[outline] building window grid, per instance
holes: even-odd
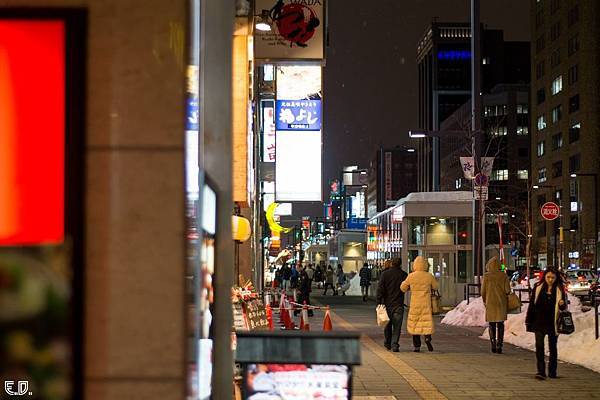
[[[580,137],[581,123],[574,123],[569,130],[569,142],[570,144],[575,142],[579,140]]]
[[[499,116],[504,116],[508,115],[508,109],[507,105],[494,105],[490,106],[485,106],[484,111],[484,116],[488,117]]]
[[[528,130],[528,126],[518,126],[516,132],[517,135],[520,136],[526,136],[529,134]]]
[[[557,161],[552,164],[552,177],[554,178],[558,178],[562,176],[562,161]]]
[[[517,171],[517,176],[519,180],[528,180],[529,176],[529,172],[527,169],[521,169]]]
[[[562,133],[558,133],[552,136],[552,146],[553,150],[556,150],[562,148],[563,144],[563,138]]]
[[[576,5],[570,9],[568,13],[568,26],[570,27],[577,23],[579,20],[579,5]]]
[[[578,65],[576,64],[569,68],[568,75],[568,81],[569,85],[572,85],[578,81]]]
[[[496,126],[489,129],[489,135],[494,136],[507,136],[508,134],[508,130],[507,126]]]
[[[562,75],[559,75],[554,79],[552,83],[551,90],[552,95],[555,95],[561,92],[563,88],[562,81]]]
[[[517,107],[517,114],[528,114],[528,104],[518,104]]]
[[[547,181],[546,172],[546,168],[544,167],[538,169],[538,181],[539,183],[543,183]]]
[[[580,154],[572,155],[569,159],[569,173],[572,174],[578,172],[580,169],[581,159]]]
[[[545,38],[543,32],[541,36],[537,38],[536,43],[536,53],[538,53],[542,51],[545,47]]]
[[[561,29],[560,21],[558,21],[551,26],[550,35],[550,39],[552,42],[558,39],[560,35]]]
[[[551,115],[552,117],[552,123],[555,124],[559,122],[562,118],[562,104],[560,104],[558,105],[552,109]]]
[[[537,143],[537,156],[540,157],[544,156],[545,152],[545,141],[541,141]]]
[[[538,62],[536,66],[536,78],[538,79],[542,78],[545,74],[545,63],[542,59],[542,61]]]
[[[579,94],[577,94],[569,98],[569,113],[572,113],[578,111],[580,108],[580,98]]]
[[[507,181],[509,176],[509,174],[508,169],[500,169],[496,170],[493,170],[490,179],[493,181]]]
[[[550,64],[551,64],[551,68],[555,68],[556,67],[560,64],[561,60],[560,52],[560,48],[558,48],[553,51],[551,55],[551,59]]]
[[[547,127],[547,123],[545,117],[545,115],[539,115],[537,119],[537,127],[538,131],[542,131],[543,130]]]

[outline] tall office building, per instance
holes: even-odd
[[[468,23],[446,23],[433,21],[417,46],[417,59],[419,74],[419,129],[430,131],[439,131],[442,122],[471,98],[471,30]],[[505,42],[502,30],[492,30],[482,29],[482,93],[488,93],[496,84],[528,83],[529,57],[527,43],[515,42]],[[441,137],[421,139],[416,144],[418,156],[418,191],[435,191],[440,189],[440,143],[446,139]]]
[[[533,225],[533,258],[538,265],[549,265],[561,262],[588,267],[596,264],[596,257],[598,197],[597,176],[599,168],[598,158],[600,143],[600,102],[597,97],[600,86],[600,3],[596,0],[531,0],[532,52],[532,125],[531,150],[533,184],[539,187],[532,192]],[[562,217],[552,222],[545,222],[538,209],[547,201],[554,201],[562,206]],[[561,247],[559,230],[561,224],[565,233]]]

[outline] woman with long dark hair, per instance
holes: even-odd
[[[543,380],[546,378],[545,354],[544,339],[548,335],[549,351],[548,376],[551,378],[557,378],[557,343],[558,339],[557,324],[560,310],[566,309],[566,297],[563,278],[560,272],[554,268],[548,268],[533,289],[525,321],[528,332],[535,332],[535,338],[536,348],[537,370],[536,379]]]

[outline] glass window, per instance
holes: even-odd
[[[493,136],[506,136],[508,133],[507,127],[505,126],[498,126],[490,128],[489,134]]]
[[[528,126],[518,126],[516,131],[517,135],[524,136],[528,135]]]
[[[412,218],[405,218],[408,219],[408,244],[417,245],[424,245],[425,225],[425,218],[414,217]]]
[[[528,114],[528,104],[518,104],[517,107],[517,114]]]
[[[578,93],[577,95],[573,96],[569,99],[569,113],[575,112],[579,110],[580,106],[580,98]]]
[[[562,105],[558,105],[552,109],[552,123],[555,124],[562,119]]]
[[[472,224],[470,218],[457,218],[457,237],[456,244],[471,244],[472,230]]]
[[[541,36],[537,38],[536,43],[536,52],[538,53],[542,51],[545,47],[545,40],[543,32]]]
[[[551,89],[552,95],[555,95],[562,91],[562,75],[560,75],[553,80]]]
[[[546,173],[546,168],[544,167],[538,169],[538,182],[541,183],[546,182],[547,178]]]
[[[536,78],[539,79],[543,77],[545,73],[545,64],[543,60],[539,62],[538,63],[536,66]]]
[[[540,116],[538,116],[537,121],[537,128],[539,132],[547,127],[547,125],[544,114]]]
[[[490,179],[494,181],[504,181],[508,180],[508,169],[499,169],[497,170],[493,170]]]
[[[537,92],[537,103],[538,105],[543,103],[544,102],[546,97],[545,94],[545,88],[540,88]]]
[[[562,161],[557,161],[552,164],[552,176],[553,178],[557,178],[562,176]]]
[[[555,14],[558,10],[560,7],[560,0],[551,0],[550,5],[550,10],[551,14]]]
[[[570,157],[569,160],[569,172],[570,174],[578,172],[580,169],[581,159],[580,154],[576,154],[576,155]]]
[[[545,153],[545,141],[539,141],[537,145],[537,156],[540,157],[544,155]]]
[[[551,41],[554,41],[560,37],[561,26],[560,25],[560,21],[558,21],[552,25],[550,31],[550,37]]]
[[[579,7],[580,6],[576,5],[568,11],[568,26],[570,27],[579,21]]]
[[[573,143],[579,140],[581,127],[581,123],[575,123],[577,124],[573,124],[569,130],[569,143]]]
[[[579,46],[578,35],[576,35],[569,39],[568,44],[568,54],[569,56],[574,54],[575,53],[579,50]]]
[[[430,217],[427,222],[426,233],[427,231],[426,245],[451,245],[455,244],[454,235],[455,237],[453,219]]]
[[[518,179],[523,180],[528,180],[528,170],[526,169],[519,169],[517,172]]]
[[[555,150],[556,150],[562,147],[563,145],[563,140],[562,133],[559,133],[552,136],[552,149]]]
[[[578,66],[577,64],[569,68],[568,75],[568,82],[571,86],[572,85],[578,81]]]
[[[551,55],[551,59],[550,63],[552,68],[553,68],[559,65],[561,60],[560,49],[561,48],[558,48],[553,51]]]

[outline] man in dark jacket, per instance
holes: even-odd
[[[363,301],[366,302],[368,297],[369,287],[371,283],[371,271],[367,263],[364,263],[363,267],[359,270],[360,282],[361,290],[363,298]]]
[[[387,313],[390,319],[384,330],[385,338],[384,345],[387,349],[395,352],[399,352],[399,340],[404,311],[404,294],[400,289],[401,283],[407,278],[408,274],[401,269],[401,259],[395,258],[385,262],[390,263],[390,267],[384,270],[380,277],[377,296],[377,303],[385,305]]]

